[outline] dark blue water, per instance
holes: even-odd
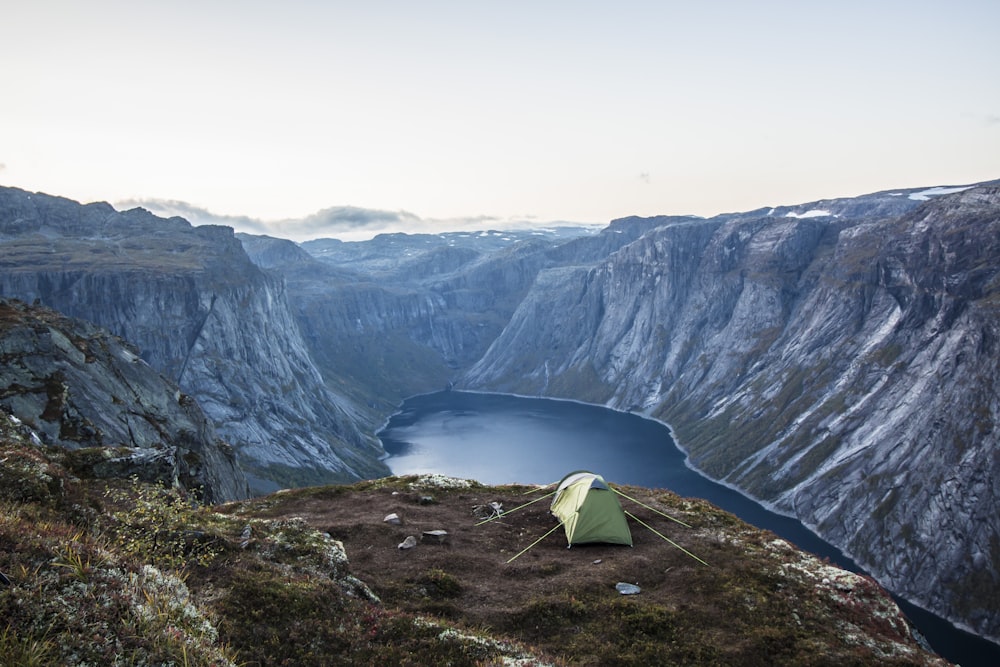
[[[758,527],[768,529],[802,549],[828,559],[840,566],[859,573],[863,570],[836,548],[820,539],[794,519],[774,513],[737,492],[697,474],[684,464],[685,456],[675,445],[666,426],[635,415],[573,402],[460,392],[442,392],[407,399],[379,435],[389,456],[386,462],[395,474],[438,473],[493,484],[515,483],[542,484],[557,482],[569,471],[585,469],[599,473],[610,482],[668,489],[682,496],[703,498]],[[940,655],[965,667],[1000,665],[1000,647],[958,629],[946,621],[907,602],[897,599],[904,612]]]

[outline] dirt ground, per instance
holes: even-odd
[[[840,580],[836,570],[702,500],[681,498],[669,491],[619,487],[631,500],[620,496],[621,507],[635,516],[628,519],[634,547],[602,544],[568,546],[561,526],[523,554],[516,556],[557,525],[549,510],[551,489],[524,487],[414,488],[412,478],[395,478],[347,487],[329,487],[275,494],[254,512],[260,517],[299,518],[344,544],[352,574],[363,581],[388,605],[402,611],[431,616],[519,641],[574,664],[660,664],[722,665],[821,664],[943,664],[917,647],[889,596],[871,580]],[[507,513],[484,524],[477,509],[499,502]],[[424,531],[447,530],[449,540],[441,545],[420,540]],[[621,595],[615,588],[621,582],[640,586],[639,595]],[[397,548],[410,535],[418,541],[413,549]],[[400,516],[401,526],[383,521],[391,512]],[[687,523],[680,526],[663,514]]]
[[[510,559],[557,526],[549,511],[551,489],[535,491],[530,487],[502,487],[484,489],[458,489],[385,490],[337,495],[334,503],[320,495],[296,499],[280,506],[280,516],[299,516],[318,529],[343,542],[353,574],[369,584],[383,598],[413,610],[448,611],[430,602],[448,599],[460,606],[462,616],[472,622],[493,625],[497,615],[520,607],[537,596],[588,587],[615,597],[618,581],[640,585],[644,596],[667,600],[677,593],[670,580],[683,578],[689,570],[706,568],[649,530],[630,520],[634,546],[597,544],[568,547],[564,531],[560,527],[510,563]],[[622,506],[660,532],[694,552],[698,549],[697,531],[675,523],[623,498]],[[508,511],[536,499],[533,504],[482,525],[476,509],[497,501]],[[449,538],[445,545],[420,541],[423,531],[446,530]],[[433,590],[435,572],[444,572],[454,580],[448,590]],[[397,548],[411,534],[419,544],[410,550]],[[391,525],[383,520],[390,512],[399,515],[402,525]],[[648,496],[643,502],[658,502]]]

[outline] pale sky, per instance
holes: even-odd
[[[713,214],[898,188],[961,184],[1000,178],[1000,0],[822,2],[520,1],[153,0],[5,0],[0,19],[0,184],[90,201],[173,200],[222,215],[271,220],[302,218],[333,206],[406,213],[401,220],[477,218],[604,222],[628,215]]]

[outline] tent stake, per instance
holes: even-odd
[[[555,490],[543,496],[537,498],[503,513],[499,515],[491,517],[474,524],[475,526],[479,526],[517,511],[534,503],[549,497],[555,494]]]
[[[609,488],[619,495],[633,502],[662,516],[686,527],[691,528],[690,525],[678,519],[656,509],[644,503],[633,498],[614,488],[609,486]]]
[[[557,529],[562,526],[562,523],[559,523],[527,547],[507,561],[505,562],[508,564],[529,550],[551,534],[553,532]]]
[[[710,567],[708,563],[682,547],[678,544],[660,533],[631,513],[623,509],[626,515],[627,515],[648,529],[652,532],[680,550],[694,559],[703,564]]]

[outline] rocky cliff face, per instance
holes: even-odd
[[[373,432],[406,396],[442,389],[479,358],[498,335],[542,268],[554,262],[553,249],[570,238],[584,241],[593,234],[587,229],[558,229],[547,233],[507,232],[461,233],[434,235],[383,235],[368,242],[348,243],[327,240],[302,244],[311,251],[308,257],[293,243],[274,238],[239,235],[249,255],[259,266],[284,277],[297,322],[314,360],[328,382],[366,408],[360,417]],[[623,237],[612,235],[611,241],[620,244]]]
[[[232,448],[216,437],[214,429],[195,402],[139,358],[137,351],[112,335],[84,321],[69,319],[45,308],[31,307],[16,301],[0,300],[0,407],[29,426],[47,444],[72,448],[109,448],[94,458],[94,474],[119,477],[135,476],[199,491],[208,503],[249,498],[248,482],[237,465]]]
[[[695,466],[800,519],[827,540],[844,548],[894,591],[992,638],[1000,637],[1000,454],[994,425],[999,412],[997,339],[1000,331],[1000,188],[993,184],[924,201],[891,192],[853,211],[835,204],[758,212],[701,221],[670,220],[595,265],[544,271],[499,338],[466,376],[465,386],[581,399],[647,412],[671,423]]]
[[[294,318],[290,315],[283,283],[253,266],[229,227],[194,227],[180,219],[163,220],[142,210],[118,212],[106,204],[81,205],[68,200],[6,188],[0,190],[0,294],[43,303],[63,313],[95,322],[139,346],[143,358],[197,399],[222,436],[234,444],[258,491],[299,483],[352,480],[388,472],[378,460],[380,447],[373,436],[362,434],[351,415],[351,404],[328,389],[308,353]]]

